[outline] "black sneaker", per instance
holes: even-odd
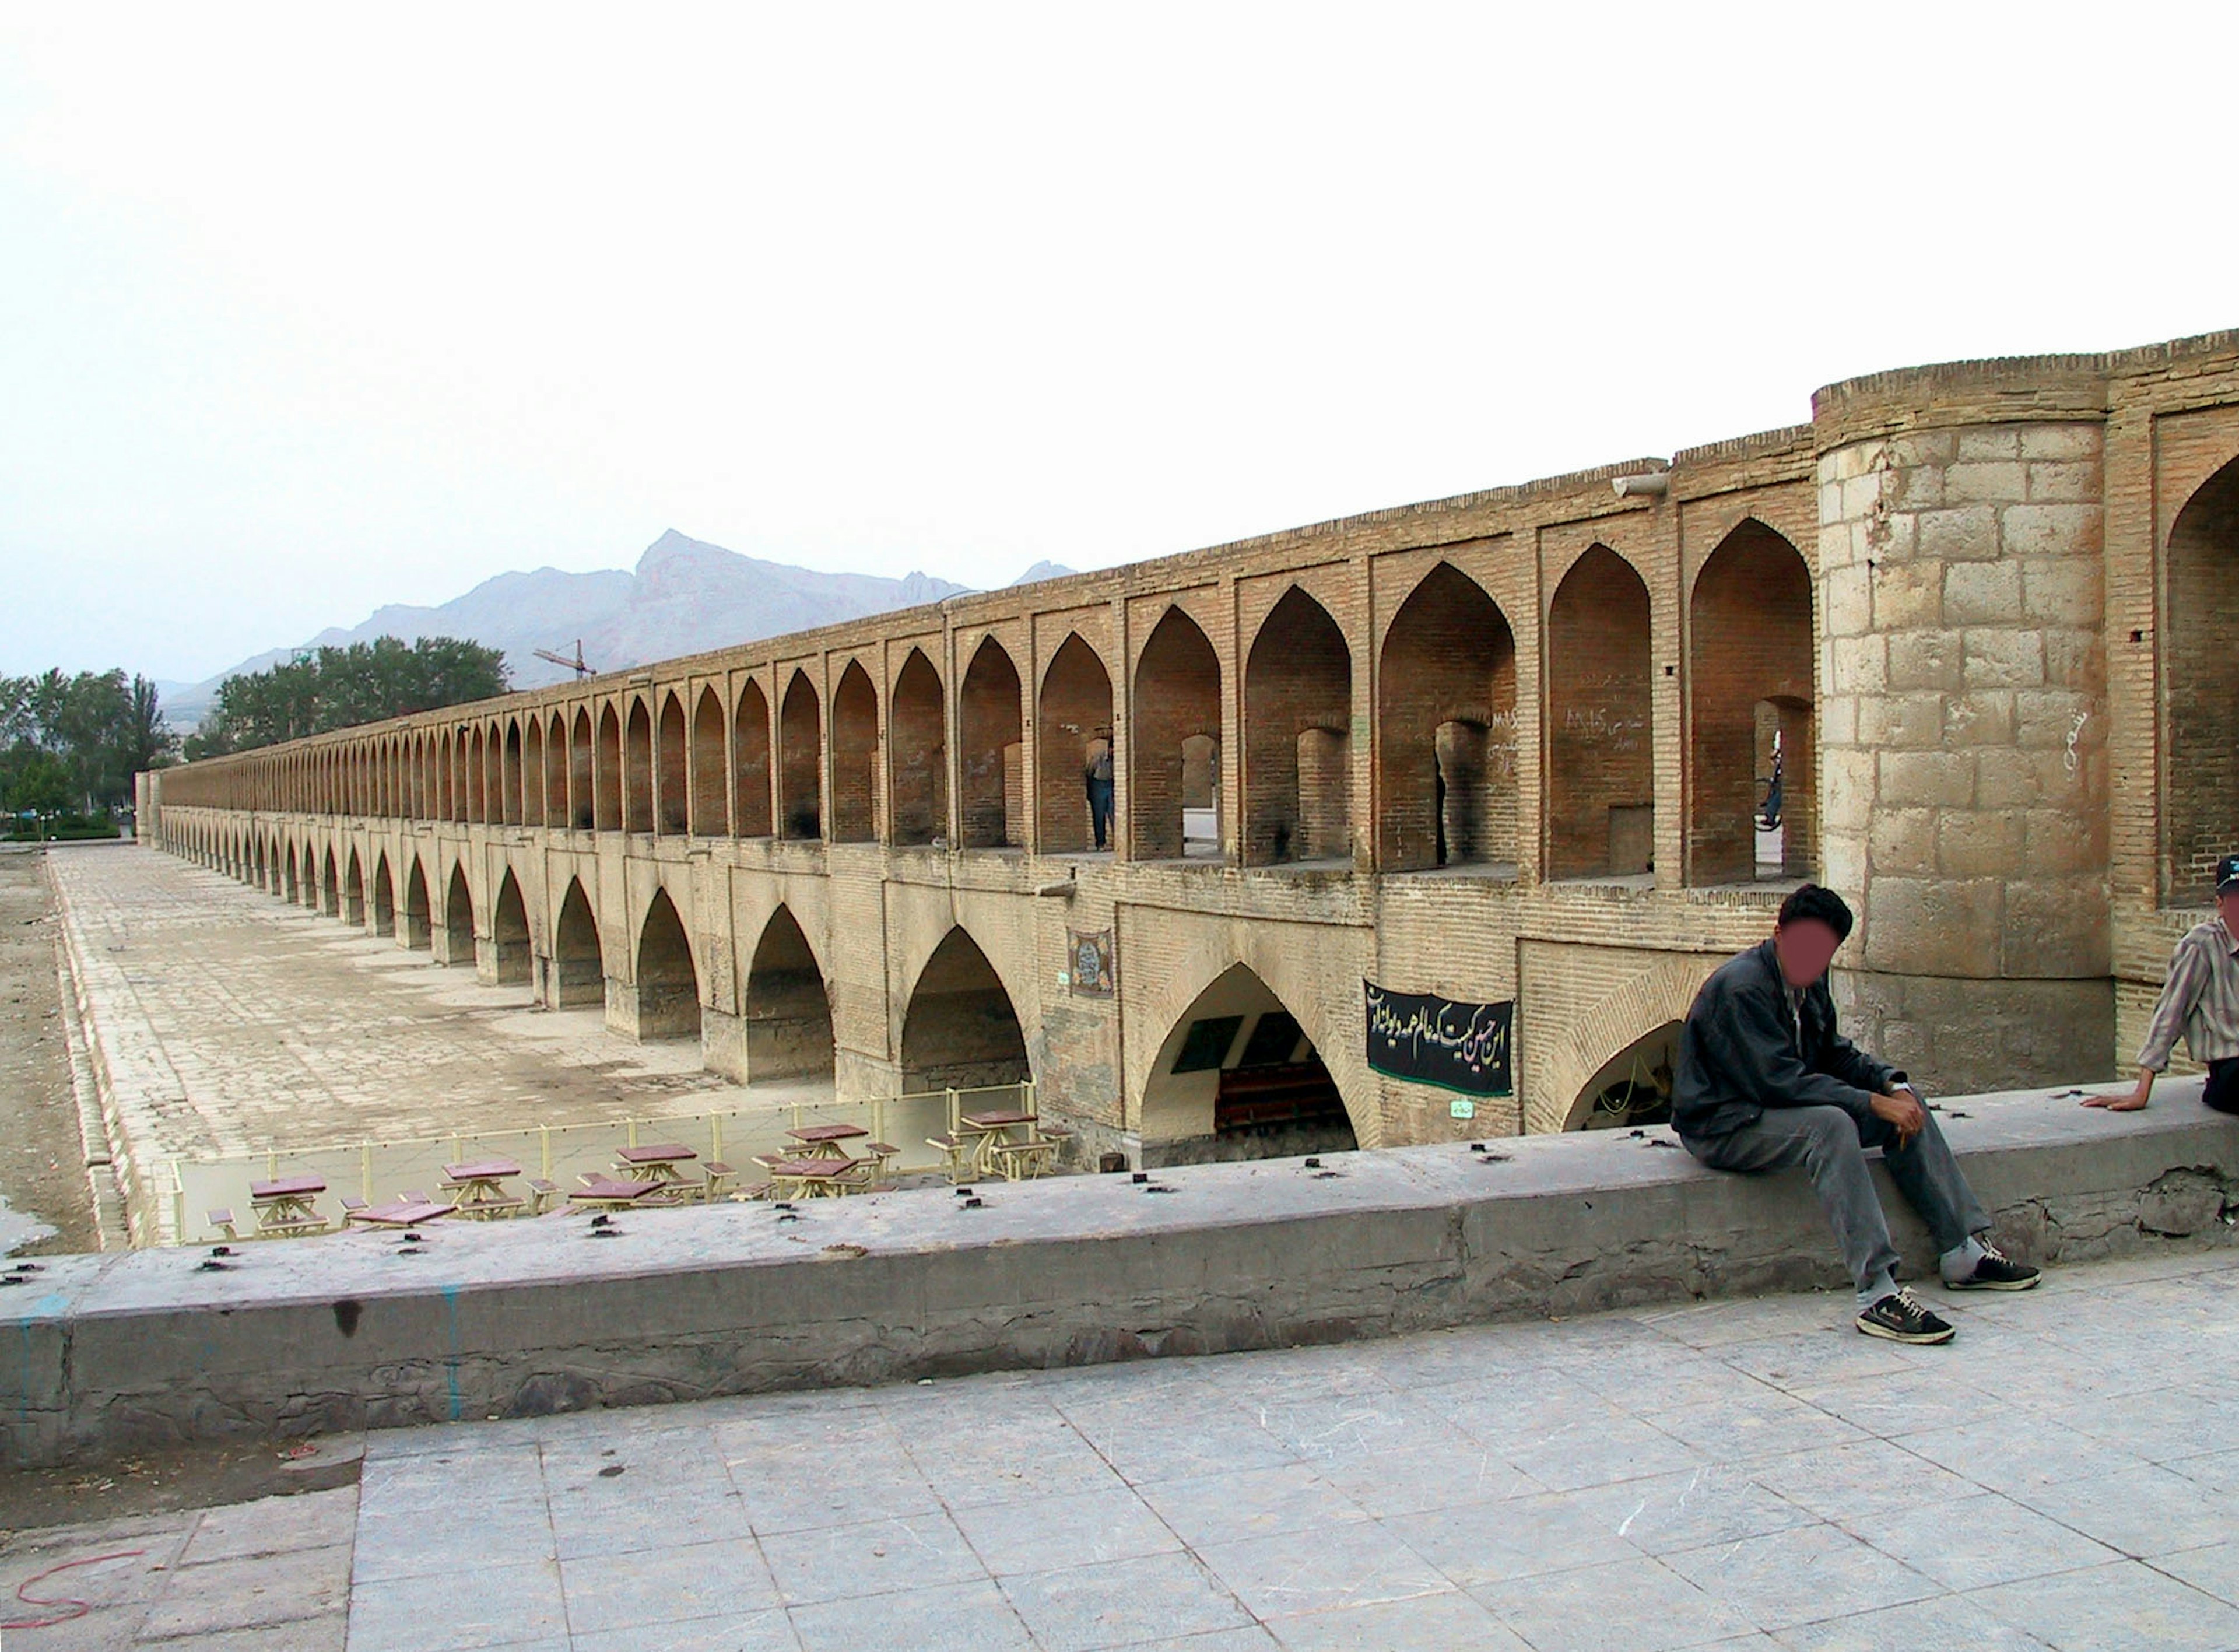
[[[1982,1241],[1983,1254],[1971,1275],[1963,1279],[1944,1282],[1946,1289],[2016,1291],[2031,1289],[2038,1283],[2042,1276],[2036,1268],[2011,1261],[1989,1242]]]
[[[1907,1289],[1883,1296],[1857,1316],[1857,1329],[1864,1334],[1900,1342],[1917,1344],[1935,1344],[1948,1342],[1956,1335],[1954,1327],[1918,1302]]]

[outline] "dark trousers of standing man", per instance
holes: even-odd
[[[1910,1144],[1899,1147],[1894,1126],[1876,1116],[1861,1122],[1837,1105],[1767,1109],[1759,1120],[1725,1135],[1684,1139],[1691,1154],[1712,1169],[1757,1173],[1800,1167],[1805,1170],[1827,1216],[1847,1266],[1861,1289],[1899,1262],[1865,1155],[1877,1146],[1900,1191],[1929,1227],[1939,1253],[1952,1250],[1991,1223],[1963,1177],[1932,1114]]]
[[[2210,1109],[2228,1114],[2239,1114],[2239,1058],[2210,1060],[2207,1064],[2208,1073],[2202,1099]]]
[[[1090,777],[1086,782],[1088,803],[1092,819],[1095,848],[1100,850],[1106,848],[1113,807],[1113,783],[1111,780]]]

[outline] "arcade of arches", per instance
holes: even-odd
[[[1810,423],[1679,454],[1643,489],[1611,487],[1621,467],[1440,501],[1123,569],[1040,583],[146,776],[143,814],[166,847],[555,1007],[596,1006],[621,1036],[698,1040],[708,1066],[745,1079],[814,1079],[848,1096],[1030,1076],[1086,1148],[1152,1162],[1579,1126],[1652,1114],[1688,983],[1764,934],[1782,889],[1817,876],[1850,897],[1862,919],[1835,982],[1860,1038],[1945,1090],[2090,1077],[2134,1042],[2169,943],[2201,905],[2207,868],[2239,836],[2239,342],[2222,335],[2113,356],[1960,364],[1822,390]],[[1515,1007],[1515,1090],[1457,1116],[1448,1095],[1368,1068],[1361,983]]]

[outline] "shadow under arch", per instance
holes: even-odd
[[[664,889],[654,891],[639,930],[635,954],[636,1034],[641,1040],[699,1037],[702,1026],[696,966],[688,934],[669,895]]]
[[[444,912],[446,943],[445,963],[453,966],[475,964],[475,959],[474,906],[463,862],[455,863],[447,887]]]
[[[901,1041],[902,1087],[906,1092],[984,1087],[1028,1082],[1033,1077],[1022,1027],[1009,993],[983,949],[961,925],[951,927],[918,975],[905,1016]]]
[[[505,871],[492,911],[491,934],[495,978],[499,984],[527,983],[533,979],[533,963],[530,932],[525,900],[518,878],[509,865]],[[470,941],[468,958],[473,956]]]
[[[827,982],[805,933],[789,906],[781,903],[765,924],[749,963],[744,993],[747,1082],[802,1078],[832,1079],[835,1069],[835,1044]]]
[[[551,1001],[555,1009],[605,1003],[605,974],[599,929],[590,903],[580,879],[571,879],[565,892],[555,927],[551,982]]]
[[[1298,1019],[1249,964],[1232,963],[1198,992],[1171,1023],[1148,1071],[1142,1093],[1140,1124],[1145,1166],[1264,1158],[1354,1149],[1359,1144],[1353,1120],[1333,1076]]]

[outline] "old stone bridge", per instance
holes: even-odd
[[[159,844],[555,1004],[601,1002],[618,1036],[699,1038],[708,1066],[747,1080],[829,1074],[842,1097],[1027,1076],[1090,1148],[1149,1162],[1607,1123],[1651,1101],[1673,1023],[1711,967],[1764,933],[1782,889],[1810,875],[1851,896],[1863,917],[1837,983],[1861,1039],[1943,1089],[1990,1089],[2110,1069],[2134,1043],[2170,943],[2205,903],[2205,868],[2239,833],[2239,333],[2110,354],[1971,363],[1880,374],[1819,391],[1809,425],[898,613],[143,776],[142,830]],[[1513,1095],[1456,1120],[1450,1091],[1372,1069],[1363,986],[1514,1007]],[[1111,841],[1100,850],[1086,776],[1110,751]]]

